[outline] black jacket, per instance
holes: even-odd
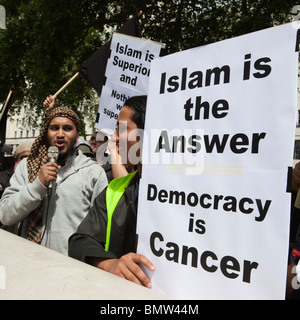
[[[7,187],[10,185],[10,179],[14,172],[12,167],[11,169],[10,169],[3,171],[0,172],[0,197],[1,199],[2,195]]]
[[[85,257],[110,258],[118,258],[130,252],[136,252],[136,232],[137,210],[137,201],[135,201],[135,190],[139,181],[138,173],[131,181],[118,203],[113,214],[111,229],[111,236],[109,250],[108,252],[104,251],[106,239],[107,220],[106,199],[106,188],[96,197],[94,204],[86,217],[79,226],[75,234],[72,235],[69,240],[69,256],[85,262]]]

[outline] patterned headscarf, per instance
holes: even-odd
[[[76,128],[79,133],[80,131],[80,120],[76,113],[72,110],[66,107],[57,107],[49,114],[45,120],[44,126],[41,130],[40,135],[36,139],[33,144],[31,149],[31,153],[28,158],[27,162],[27,166],[29,183],[31,183],[35,180],[39,173],[40,169],[43,165],[47,163],[48,159],[48,141],[47,134],[50,123],[54,118],[59,117],[65,117],[69,119],[74,123]],[[28,224],[27,239],[39,243],[41,242],[42,218],[43,206],[43,200],[37,209],[31,212],[28,219]]]

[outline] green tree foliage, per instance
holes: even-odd
[[[119,27],[137,12],[130,1],[118,0],[114,1],[100,0],[0,0],[0,5],[4,6],[6,10],[7,22],[5,30],[0,30],[0,101],[4,101],[10,89],[13,90],[15,102],[10,113],[18,112],[21,103],[27,103],[34,112],[41,115],[43,101],[49,94],[53,94],[68,80],[73,76],[79,66],[106,41],[111,37],[112,31]],[[204,0],[143,1],[137,0],[133,2],[137,10],[142,11],[140,18],[143,37],[166,43],[166,54],[202,45],[251,32],[286,22],[292,21],[291,10],[298,2],[294,0]],[[97,109],[99,98],[84,78],[80,76],[59,96],[58,104],[75,108],[84,117],[89,115],[93,118]]]
[[[172,53],[181,50],[195,47],[244,34],[287,22],[292,20],[291,10],[300,1],[294,0],[229,0],[175,0],[171,1],[138,1],[138,8],[144,12],[142,20],[143,31],[145,36],[166,43],[167,47],[167,53]]]

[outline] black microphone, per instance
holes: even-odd
[[[57,163],[57,161],[59,153],[58,147],[54,146],[50,146],[48,149],[48,162],[52,162]],[[50,181],[48,188],[52,188],[53,186],[53,181]]]

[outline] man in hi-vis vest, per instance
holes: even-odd
[[[98,195],[94,202],[94,205],[86,217],[79,226],[75,234],[72,235],[69,240],[69,256],[88,263],[97,267],[126,279],[145,286],[151,289],[151,282],[139,266],[138,264],[144,264],[149,270],[153,271],[154,267],[150,261],[144,256],[136,253],[136,231],[137,211],[138,191],[139,179],[142,167],[141,162],[142,132],[144,128],[146,103],[146,96],[136,96],[130,98],[126,101],[119,115],[114,136],[119,153],[123,163],[135,168],[135,171],[123,177],[112,180],[106,189]]]

